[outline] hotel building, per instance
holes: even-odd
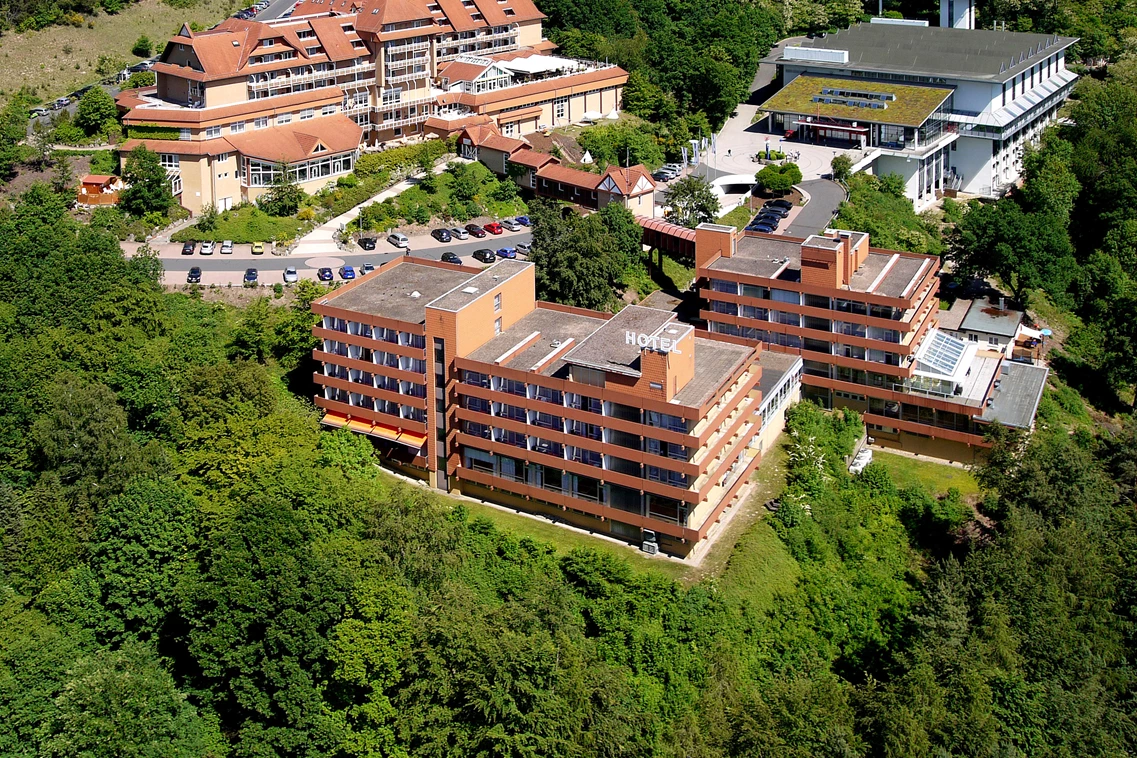
[[[1036,140],[1045,126],[1054,120],[1078,77],[1066,67],[1066,52],[1078,39],[1043,34],[928,26],[926,22],[875,18],[847,29],[786,45],[774,59],[783,88],[759,108],[769,114],[765,128],[784,138],[861,149],[853,168],[879,174],[900,174],[917,211],[929,206],[945,189],[997,197],[1020,177],[1023,144]],[[943,0],[955,6],[965,8],[964,0]]]
[[[255,199],[269,188],[282,162],[309,193],[351,171],[360,149],[429,135],[448,136],[473,123],[493,123],[506,137],[528,133],[541,128],[578,122],[617,109],[627,74],[617,66],[572,60],[549,54],[556,47],[542,37],[541,14],[530,0],[370,0],[360,3],[303,0],[289,17],[263,22],[231,18],[204,32],[184,28],[168,42],[154,69],[157,81],[152,87],[123,91],[117,98],[128,137],[123,153],[142,143],[162,156],[175,195],[184,207],[196,212],[210,202],[220,209]]]
[[[701,295],[708,307],[700,312],[711,332],[760,341],[770,349],[800,355],[803,360],[803,396],[831,408],[849,407],[860,411],[877,442],[954,460],[972,460],[992,422],[1030,430],[1048,373],[1045,367],[1012,363],[998,345],[989,350],[975,341],[959,339],[939,329],[938,257],[871,248],[867,233],[828,230],[806,239],[738,232],[732,227],[704,223],[696,231],[696,259]]]
[[[327,426],[343,427],[374,437],[386,462],[435,486],[549,515],[632,542],[651,541],[667,552],[685,554],[706,537],[739,492],[782,427],[783,409],[798,397],[802,360],[737,338],[699,333],[667,311],[631,306],[614,315],[535,301],[533,265],[506,259],[482,271],[403,256],[312,304],[323,320],[313,331],[322,343],[313,354],[322,367],[313,378],[323,391],[315,399]]]

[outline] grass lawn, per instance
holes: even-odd
[[[287,240],[296,239],[304,223],[292,217],[272,217],[251,206],[238,210],[222,212],[218,217],[218,222],[214,230],[207,232],[200,231],[195,225],[181,230],[172,235],[171,240],[177,242],[211,240],[215,241],[230,240],[238,244]]]
[[[886,467],[898,488],[910,487],[918,484],[923,485],[930,493],[943,494],[953,487],[957,488],[964,497],[978,495],[980,491],[978,484],[968,470],[945,464],[911,458],[907,456],[873,450],[873,461],[878,462]]]
[[[744,229],[751,219],[753,215],[746,204],[736,208],[718,219],[717,223],[721,224],[734,226],[740,229]]]
[[[663,275],[669,279],[680,292],[685,291],[688,287],[695,274],[695,268],[687,266],[680,262],[666,255],[662,255],[662,262]]]
[[[243,6],[232,0],[200,0],[190,8],[176,9],[158,0],[143,0],[126,7],[116,15],[101,14],[86,18],[94,27],[55,26],[22,34],[4,34],[0,41],[0,73],[4,82],[0,95],[5,99],[23,85],[33,90],[41,100],[49,101],[99,79],[95,67],[100,55],[119,56],[128,66],[140,60],[129,51],[141,35],[147,35],[160,52],[166,40],[176,32],[182,23],[196,22],[208,28]]]
[[[576,548],[589,548],[627,560],[637,570],[655,571],[671,579],[682,579],[689,570],[689,566],[664,558],[650,558],[631,548],[554,524],[546,520],[532,518],[478,503],[461,501],[473,516],[482,516],[493,522],[498,528],[519,536],[527,536],[536,540],[553,544],[561,554]]]

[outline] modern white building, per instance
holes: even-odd
[[[930,205],[945,188],[986,196],[999,196],[1020,177],[1023,144],[1038,138],[1042,128],[1054,119],[1078,77],[1066,67],[1066,52],[1078,39],[1044,34],[927,26],[926,22],[875,19],[846,29],[787,45],[775,60],[784,88],[761,107],[770,114],[766,128],[785,137],[863,150],[854,168],[880,174],[897,173],[905,179],[908,194],[918,210]],[[967,0],[953,0],[963,13],[955,23],[970,24]]]

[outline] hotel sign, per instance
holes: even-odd
[[[658,352],[681,354],[677,347],[678,341],[667,338],[640,333],[632,331],[625,331],[625,342],[629,345],[633,345],[643,348],[649,348]]]

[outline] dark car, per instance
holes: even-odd
[[[257,283],[258,277],[258,272],[256,268],[248,268],[244,274],[243,281],[247,284],[253,284]]]
[[[471,224],[466,225],[465,229],[475,238],[484,238],[486,235],[486,231],[480,226],[471,223]]]
[[[765,223],[761,223],[747,227],[747,230],[755,232],[771,234],[776,230],[775,227]]]
[[[454,264],[461,264],[461,260],[459,256],[453,252],[447,251],[442,254],[441,259],[442,262]]]
[[[351,280],[355,279],[356,275],[353,265],[343,265],[338,272],[342,280]]]
[[[332,269],[328,267],[323,267],[318,270],[317,276],[320,281],[324,281],[329,282],[334,279],[334,274]]]
[[[794,207],[794,204],[784,199],[777,199],[765,202],[763,206],[770,207],[781,208],[788,211]]]
[[[452,238],[448,229],[439,228],[432,231],[430,235],[440,242],[445,243],[449,243]]]
[[[789,211],[779,206],[766,206],[760,211],[759,215],[774,215],[780,218],[784,218],[789,215]]]
[[[376,249],[377,240],[373,237],[361,237],[359,240],[360,247],[364,250],[370,251]]]
[[[503,233],[503,228],[501,224],[497,222],[491,222],[483,226],[485,231],[495,235],[499,235]]]
[[[527,216],[523,215],[515,217],[515,221],[519,224],[526,227],[531,227],[531,219]]]
[[[496,251],[496,256],[505,259],[515,259],[517,256],[517,252],[515,248],[511,247],[504,247]]]
[[[477,260],[487,264],[494,263],[496,260],[496,256],[493,250],[487,249],[479,249],[473,252],[473,257]]]
[[[201,282],[201,278],[202,272],[200,267],[195,266],[190,268],[186,278],[187,283],[195,284]]]
[[[780,224],[780,219],[774,216],[760,215],[750,222],[750,226],[765,224],[777,228]]]
[[[197,245],[193,242],[187,242],[183,244],[181,255],[193,255]]]

